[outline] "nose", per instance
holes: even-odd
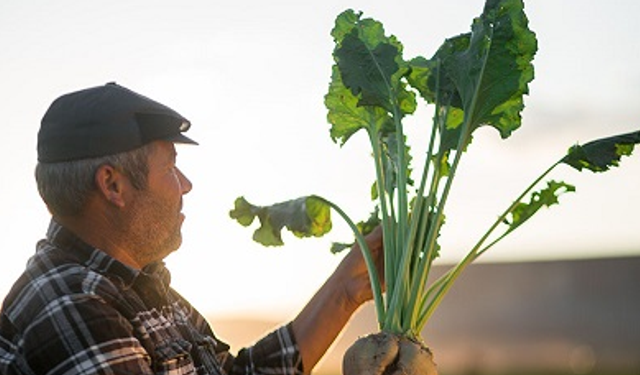
[[[176,168],[178,173],[178,176],[183,196],[184,195],[188,193],[192,190],[192,184],[190,180],[183,174],[181,170]]]

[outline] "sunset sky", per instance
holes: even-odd
[[[115,81],[174,108],[194,123],[188,135],[200,142],[200,146],[178,146],[179,165],[195,186],[185,200],[184,244],[166,260],[173,274],[173,286],[204,312],[215,314],[260,312],[266,316],[291,316],[300,308],[341,259],[327,252],[331,240],[350,240],[350,232],[335,214],[335,232],[322,239],[298,240],[286,235],[287,247],[265,249],[251,241],[252,230],[240,227],[227,216],[239,194],[261,205],[309,194],[320,194],[340,205],[357,220],[366,217],[371,207],[368,194],[374,176],[365,138],[359,135],[342,148],[330,141],[323,99],[329,81],[333,44],[330,34],[336,14],[350,7],[383,22],[387,33],[396,35],[405,47],[405,58],[421,55],[430,57],[445,38],[469,31],[471,19],[481,13],[483,2],[470,0],[410,1],[347,0],[257,2],[171,1],[3,0],[0,4],[0,103],[4,144],[0,151],[6,169],[0,200],[4,254],[0,263],[0,296],[4,296],[45,232],[49,217],[37,193],[34,178],[36,135],[41,117],[51,102],[63,93]],[[534,61],[537,76],[530,86],[522,128],[504,142],[490,129],[481,130],[466,155],[450,200],[446,226],[442,235],[443,261],[455,261],[472,245],[505,207],[534,179],[575,143],[640,129],[640,39],[635,22],[640,10],[640,1],[538,0],[525,2],[531,26],[538,36],[539,50]],[[560,168],[552,177],[576,184],[578,193],[562,196],[560,205],[541,213],[488,254],[485,260],[498,261],[640,254],[640,150],[615,170],[601,176]],[[421,119],[410,132],[423,132],[431,115],[427,110]]]

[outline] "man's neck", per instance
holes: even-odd
[[[108,218],[103,215],[94,215],[88,218],[85,214],[71,217],[60,217],[56,216],[54,219],[63,226],[72,232],[79,238],[86,243],[106,253],[115,259],[127,265],[136,269],[141,269],[145,266],[141,264],[132,256],[130,246],[127,246],[126,235],[126,228],[118,228],[113,225],[115,221]]]

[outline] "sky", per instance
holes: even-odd
[[[252,229],[242,228],[227,216],[235,198],[242,195],[256,204],[268,204],[308,194],[319,194],[338,204],[357,221],[370,212],[369,188],[374,178],[367,142],[361,134],[341,148],[330,140],[323,99],[329,83],[333,44],[330,34],[336,15],[350,7],[378,20],[405,45],[405,58],[421,55],[430,57],[445,38],[469,31],[471,19],[481,13],[483,2],[474,0],[380,1],[376,0],[272,1],[267,4],[256,1],[174,1],[0,0],[0,103],[4,144],[0,150],[5,176],[0,196],[0,228],[4,251],[0,265],[0,296],[6,294],[44,234],[50,218],[37,193],[33,176],[37,132],[42,115],[54,98],[71,91],[115,81],[174,108],[194,124],[187,135],[199,141],[200,146],[178,146],[178,165],[194,184],[193,190],[185,197],[184,245],[166,261],[173,274],[173,286],[207,314],[238,314],[259,312],[264,316],[293,316],[342,258],[328,253],[330,241],[351,239],[347,226],[334,214],[334,231],[324,239],[299,240],[285,234],[285,248],[263,248],[251,241]],[[446,225],[441,236],[442,262],[456,262],[518,194],[574,143],[640,129],[640,53],[640,40],[634,19],[640,12],[640,3],[634,0],[538,0],[525,2],[530,25],[538,36],[539,50],[534,61],[536,77],[525,100],[522,128],[504,142],[492,129],[481,129],[463,160],[448,205]],[[622,161],[621,168],[599,175],[560,168],[551,177],[575,184],[578,192],[561,197],[561,204],[541,213],[485,255],[482,261],[509,261],[640,255],[640,226],[635,216],[640,208],[640,153]],[[419,141],[431,118],[428,108],[410,124],[409,134]]]

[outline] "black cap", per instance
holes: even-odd
[[[38,161],[45,163],[60,162],[105,156],[133,150],[155,140],[164,140],[180,143],[198,144],[181,133],[189,130],[190,122],[171,108],[114,83],[109,83],[103,86],[95,87],[63,95],[53,102],[43,117],[38,135]]]

